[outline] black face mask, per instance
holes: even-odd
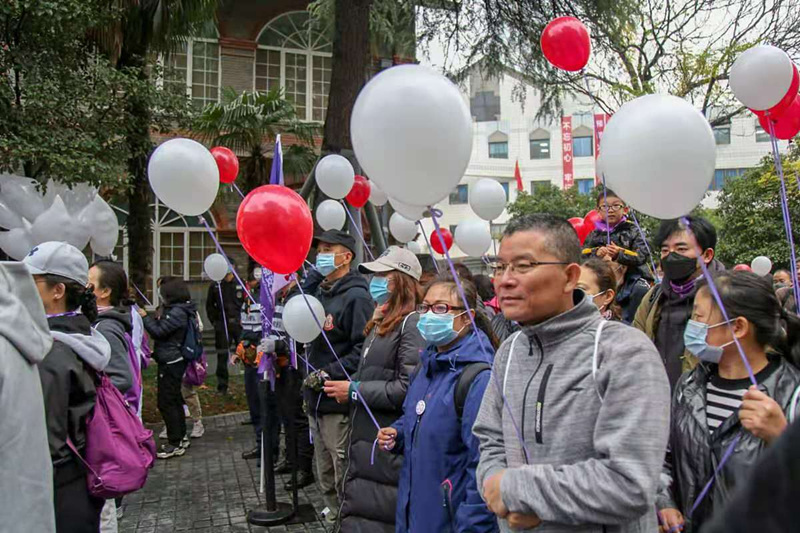
[[[698,262],[697,258],[690,258],[674,252],[670,252],[661,262],[665,280],[681,283],[687,280],[698,269]]]

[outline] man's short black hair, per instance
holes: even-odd
[[[581,259],[581,246],[576,232],[568,221],[554,215],[543,213],[515,216],[508,224],[504,232],[504,236],[509,236],[522,231],[540,232],[546,235],[545,244],[546,251],[560,260],[569,263],[579,263]]]
[[[605,191],[601,188],[598,193],[596,199],[596,205],[600,206],[600,202],[604,200],[607,197],[614,197],[622,199],[619,195],[616,194],[613,190],[606,188]],[[622,204],[625,204],[624,199]]]
[[[698,216],[687,216],[685,217],[689,222],[691,231],[695,236],[696,240],[702,251],[709,249],[715,249],[717,242],[717,232],[713,225],[705,218]],[[657,247],[660,247],[670,237],[675,234],[686,230],[680,219],[662,221],[657,233],[655,241]]]

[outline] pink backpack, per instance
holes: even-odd
[[[124,397],[104,373],[97,373],[96,402],[94,409],[87,419],[85,457],[81,457],[73,443],[68,439],[67,444],[86,466],[88,471],[87,478],[88,489],[93,496],[104,499],[112,499],[141,489],[145,484],[149,470],[154,464],[156,453],[156,447],[152,437],[152,431],[146,429]]]

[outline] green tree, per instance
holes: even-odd
[[[566,191],[550,183],[546,185],[538,186],[532,195],[524,191],[519,192],[514,203],[510,204],[507,209],[509,214],[513,216],[535,213],[548,213],[565,218],[578,217],[582,218],[590,211],[595,208],[595,195],[593,190],[591,194],[581,194],[575,186]]]
[[[238,182],[245,193],[268,182],[271,166],[271,152],[264,150],[264,142],[273,142],[278,134],[291,136],[299,142],[284,147],[284,173],[302,176],[310,171],[316,158],[314,147],[314,136],[319,130],[315,124],[300,121],[292,104],[284,98],[280,89],[276,88],[268,92],[244,92],[238,95],[231,88],[224,91],[223,102],[207,106],[196,121],[193,130],[201,135],[202,139],[211,144],[229,147],[233,150],[247,155],[241,158],[241,178]]]

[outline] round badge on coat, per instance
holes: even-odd
[[[421,399],[416,405],[416,413],[419,417],[420,416],[425,412],[426,406],[425,402]]]

